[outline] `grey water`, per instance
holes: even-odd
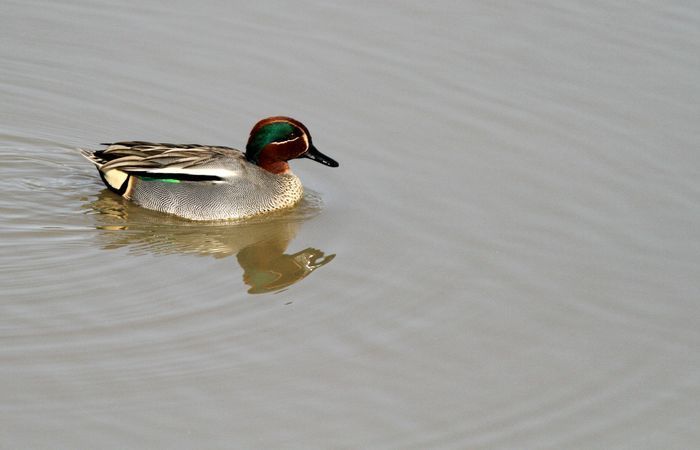
[[[700,3],[688,1],[378,2],[300,2],[1,0],[0,15],[0,448],[206,448],[687,449],[700,447],[700,106]],[[106,191],[93,167],[75,151],[120,139],[244,146],[252,124],[269,115],[289,115],[307,124],[319,149],[341,163],[335,170],[302,159],[291,164],[307,189],[302,203],[294,209],[243,223],[195,223],[140,208]]]

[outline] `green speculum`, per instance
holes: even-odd
[[[152,181],[170,183],[180,183],[181,181],[182,180],[175,179],[171,179],[163,178],[165,179],[140,176],[138,178],[143,181]]]

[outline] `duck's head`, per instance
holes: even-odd
[[[276,116],[266,118],[258,122],[251,131],[246,147],[246,158],[251,162],[273,173],[286,173],[290,170],[287,161],[296,158],[308,158],[331,167],[338,167],[339,165],[335,160],[323,154],[314,147],[309,131],[301,122],[289,117]]]

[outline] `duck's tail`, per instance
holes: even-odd
[[[92,163],[99,169],[104,163],[104,161],[100,158],[95,155],[94,151],[89,150],[81,148],[76,149],[79,151],[82,156]]]
[[[85,149],[79,148],[78,150],[82,156],[95,165],[102,180],[108,188],[119,195],[129,198],[133,187],[133,177],[123,171],[116,169],[108,169],[104,171],[102,169],[104,165],[107,161],[102,158],[95,152]]]

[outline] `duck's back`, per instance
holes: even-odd
[[[109,145],[106,149],[92,153],[83,150],[83,155],[96,165],[106,185],[112,190],[146,208],[176,215],[194,220],[214,220],[243,218],[292,206],[302,197],[303,190],[300,180],[293,174],[275,174],[248,162],[242,153],[235,149],[223,147],[188,145],[159,144],[143,142],[122,142]]]

